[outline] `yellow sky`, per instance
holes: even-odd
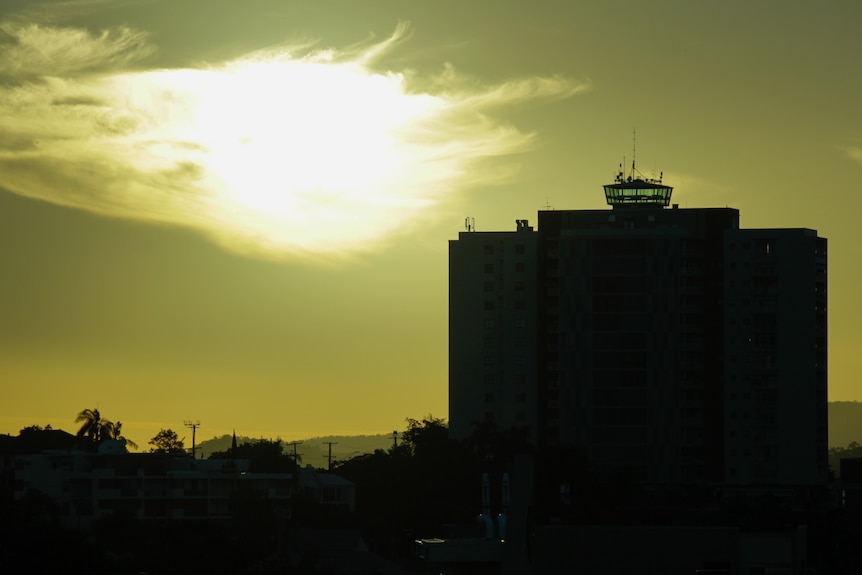
[[[663,1],[511,2],[352,2],[153,0],[37,3],[13,0],[0,6],[0,380],[0,434],[46,423],[72,431],[78,410],[97,407],[142,446],[162,427],[181,428],[183,420],[201,419],[198,439],[229,433],[290,439],[329,434],[385,433],[404,427],[404,417],[447,416],[447,245],[471,215],[480,230],[513,229],[515,219],[534,219],[539,208],[603,208],[602,184],[609,183],[624,155],[631,160],[631,130],[637,127],[637,166],[648,175],[660,169],[682,207],[738,207],[744,227],[810,227],[829,239],[830,400],[861,400],[859,257],[862,250],[857,183],[862,175],[862,79],[855,71],[862,44],[855,27],[862,14],[856,3]]]

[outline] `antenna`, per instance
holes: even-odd
[[[196,457],[196,444],[195,442],[196,430],[201,424],[200,420],[191,421],[191,420],[184,421],[184,426],[188,427],[192,429],[192,456],[194,460]]]
[[[632,167],[632,171],[631,176],[633,177],[635,176],[636,168],[636,130],[633,126],[633,146]]]

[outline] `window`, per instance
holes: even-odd
[[[520,319],[516,319],[514,324],[516,328],[525,328],[526,326],[526,320],[522,318],[518,318]]]
[[[486,256],[489,255],[493,255],[494,253],[494,246],[492,245],[485,245],[484,248],[484,253]]]
[[[758,253],[763,254],[769,255],[773,253],[774,247],[774,239],[757,239],[755,242],[755,249]]]
[[[524,291],[525,287],[525,282],[521,281],[515,281],[515,287],[514,285],[515,291],[519,292]]]
[[[522,255],[526,253],[525,245],[523,244],[517,244],[515,247],[515,253],[518,255]]]
[[[488,263],[484,265],[484,272],[487,273],[494,273],[495,269],[494,264],[492,263]]]
[[[516,394],[516,402],[521,403],[525,403],[526,399],[526,397],[524,393],[520,393]]]
[[[525,264],[522,262],[520,262],[515,264],[515,271],[519,273],[521,273],[525,272]]]
[[[486,300],[484,303],[484,310],[487,311],[493,311],[495,308],[495,304],[493,300]]]
[[[492,393],[488,393],[484,394],[484,402],[487,403],[493,403],[494,401],[494,394]]]

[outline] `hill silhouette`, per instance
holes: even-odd
[[[327,469],[329,448],[328,442],[333,442],[332,449],[333,462],[346,460],[357,455],[372,453],[378,449],[388,449],[392,444],[392,436],[388,434],[372,435],[343,436],[337,435],[309,438],[301,440],[295,449],[299,456],[301,466],[310,465],[316,468]],[[221,436],[202,441],[197,445],[198,457],[209,457],[212,453],[229,449],[232,442],[232,435],[226,434]],[[293,453],[292,440],[282,440],[284,447],[284,453],[289,454]],[[237,443],[240,445],[246,442],[252,442],[261,439],[237,435]]]
[[[363,453],[372,453],[377,449],[389,449],[392,445],[392,436],[388,434],[354,436],[334,435],[303,439],[301,444],[297,446],[297,452],[300,456],[302,465],[311,465],[316,468],[327,468],[328,442],[333,442],[332,451],[334,461],[342,461]],[[852,442],[862,443],[862,402],[852,401],[840,401],[828,403],[829,433],[829,447],[846,447]],[[202,441],[198,447],[199,453],[203,453],[203,457],[207,457],[213,452],[226,450],[231,446],[232,435],[227,434]],[[238,435],[237,440],[239,444],[260,439]],[[292,453],[292,448],[289,444],[294,440],[283,440],[285,453]]]
[[[377,435],[358,435],[354,436],[334,435],[303,439],[297,447],[297,453],[301,456],[301,465],[311,465],[316,468],[327,468],[328,442],[333,442],[332,449],[333,461],[343,461],[360,454],[371,453],[378,449],[388,450],[392,445],[392,436],[387,433]],[[862,445],[862,401],[836,401],[828,403],[829,446],[833,448],[847,447],[852,441]],[[225,451],[231,447],[232,435],[226,434],[201,441],[197,446],[198,457],[207,457],[217,451]],[[245,436],[237,436],[238,443],[255,441],[261,439]],[[292,453],[293,448],[289,445],[294,440],[283,440],[285,453]],[[0,446],[7,452],[10,448],[0,441]],[[8,435],[1,437],[10,441],[14,438]],[[57,435],[65,432],[57,430]],[[40,437],[48,437],[48,433]]]

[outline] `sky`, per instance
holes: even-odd
[[[376,434],[405,429],[405,418],[447,417],[448,244],[472,217],[479,231],[514,230],[516,218],[535,221],[539,209],[602,209],[603,187],[633,156],[644,175],[662,174],[681,207],[735,207],[744,227],[810,227],[829,239],[829,399],[862,400],[861,268],[862,76],[857,73],[862,5],[853,0],[741,2],[608,0],[511,2],[447,0],[77,0],[63,1],[3,0],[0,17],[0,434],[36,424],[75,431],[78,411],[96,408],[142,447],[163,427],[189,433],[183,422],[200,421],[198,440],[228,433],[290,440],[333,434]]]

